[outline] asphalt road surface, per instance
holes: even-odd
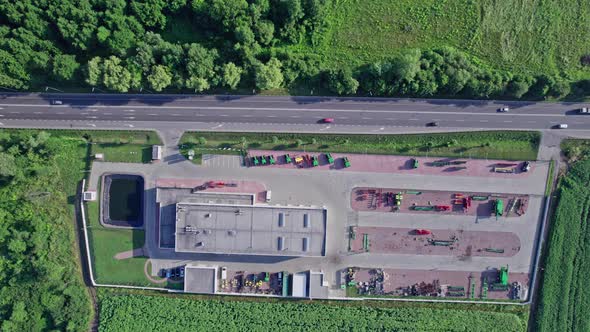
[[[304,97],[274,96],[206,96],[184,95],[126,95],[104,94],[12,94],[0,94],[0,123],[4,120],[52,121],[56,120],[94,122],[100,127],[100,121],[153,122],[283,124],[315,124],[326,118],[334,118],[335,122],[331,126],[361,125],[366,126],[385,126],[426,127],[429,122],[437,122],[439,127],[467,128],[549,129],[561,124],[568,124],[569,129],[590,129],[590,114],[578,114],[577,109],[589,105],[578,103],[544,103],[464,100],[369,98]],[[504,106],[511,107],[508,113],[499,113],[498,109]],[[61,105],[54,105],[55,100],[62,101]]]

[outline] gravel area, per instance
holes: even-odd
[[[449,255],[462,257],[466,260],[473,256],[494,257],[512,257],[520,251],[520,240],[516,234],[507,232],[451,230],[434,230],[428,235],[418,235],[417,229],[409,228],[361,227],[354,227],[355,238],[351,242],[350,247],[352,252],[365,252],[364,241],[364,234],[368,234],[369,244],[369,253],[386,253],[428,255]],[[486,249],[498,249],[503,252],[486,251]],[[437,246],[433,241],[441,241]]]

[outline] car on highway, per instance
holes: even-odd
[[[64,103],[60,100],[52,100],[51,103],[53,105],[61,105]]]
[[[439,125],[439,123],[437,122],[430,122],[425,125],[428,127],[438,127]]]
[[[579,109],[578,112],[578,113],[583,114],[590,114],[590,109],[587,107],[583,107]]]
[[[325,118],[320,121],[323,123],[332,123],[334,122],[334,118]]]
[[[508,112],[510,111],[510,108],[506,106],[500,108],[499,107],[498,112],[503,112],[501,113]]]
[[[554,128],[559,129],[566,129],[568,128],[568,124],[566,124],[562,123],[562,124],[555,125]]]

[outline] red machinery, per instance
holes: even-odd
[[[447,205],[436,205],[435,208],[436,211],[449,211],[451,210],[451,206]]]
[[[454,196],[455,199],[461,199],[465,196],[461,193],[455,193]]]
[[[471,197],[467,197],[463,199],[463,206],[465,210],[468,210],[471,206],[471,201],[472,201]]]
[[[430,235],[431,233],[431,231],[426,229],[415,229],[414,232],[416,235]]]
[[[208,188],[220,188],[224,187],[229,184],[224,183],[226,182],[218,181],[209,181],[204,185]]]

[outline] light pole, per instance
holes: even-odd
[[[59,89],[47,86],[46,87],[45,91],[48,91],[49,89],[56,90],[56,91],[64,93],[64,91],[60,90]]]

